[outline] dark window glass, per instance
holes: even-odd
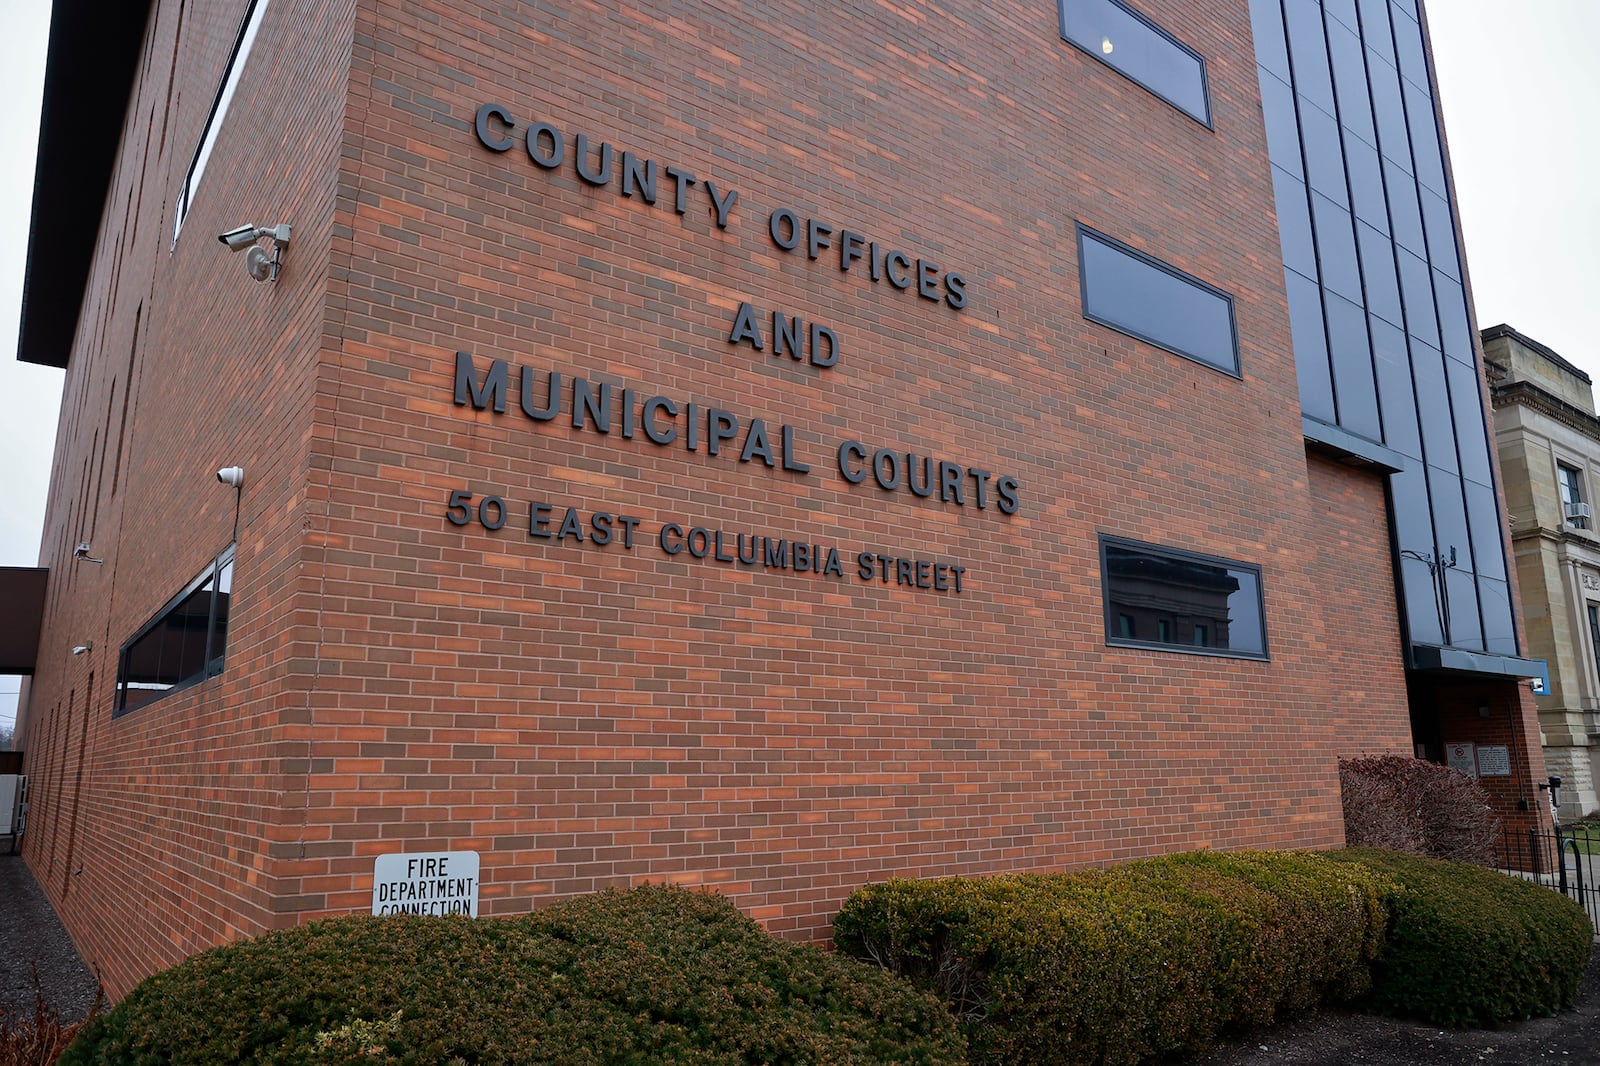
[[[1431,464],[1428,468],[1428,480],[1433,513],[1435,541],[1442,559],[1449,560],[1454,550],[1457,568],[1468,572],[1472,570],[1471,544],[1468,532],[1462,483],[1460,477]]]
[[[1442,352],[1413,339],[1411,343],[1413,378],[1418,399],[1418,407],[1425,457],[1430,464],[1442,467],[1453,474],[1457,472],[1455,452],[1455,427],[1450,408]]]
[[[1469,527],[1472,538],[1475,570],[1481,578],[1504,579],[1506,575],[1498,502],[1494,489],[1467,481],[1464,485]]]
[[[1403,77],[1417,86],[1428,87],[1429,80],[1419,24],[1414,17],[1402,11],[1392,10],[1392,24],[1399,67]]]
[[[1448,638],[1451,645],[1472,650],[1483,650],[1484,646],[1480,614],[1477,599],[1477,580],[1469,570],[1457,568],[1445,571],[1449,595],[1447,620],[1450,624]]]
[[[1362,301],[1363,295],[1350,213],[1314,191],[1312,198],[1312,206],[1322,284],[1356,303]]]
[[[198,145],[177,194],[174,210],[173,245],[189,212],[192,198],[200,183],[218,138],[268,6],[267,0],[252,0],[245,13]]]
[[[1286,38],[1279,0],[1251,0],[1250,8],[1254,43],[1258,63],[1285,82],[1291,79],[1287,50]]]
[[[1285,271],[1285,277],[1295,359],[1302,409],[1305,414],[1330,424],[1337,421],[1324,327],[1320,288],[1315,282],[1292,271]]]
[[[1425,188],[1420,191],[1421,205],[1431,264],[1453,279],[1460,281],[1459,263],[1456,249],[1455,234],[1449,207],[1444,198]]]
[[[1471,331],[1467,321],[1464,291],[1460,283],[1435,270],[1432,275],[1442,333],[1447,340],[1445,351],[1452,360],[1476,367],[1477,360],[1471,344]]]
[[[1369,70],[1369,86],[1372,96],[1379,138],[1378,146],[1385,158],[1396,163],[1409,174],[1412,170],[1408,130],[1398,74],[1394,67],[1375,57],[1370,57]]]
[[[1210,117],[1204,60],[1199,54],[1153,22],[1118,0],[1059,0],[1061,37],[1209,127]]]
[[[1362,46],[1356,35],[1336,21],[1329,21],[1327,26],[1329,47],[1339,108],[1338,115],[1344,127],[1371,144],[1376,144],[1376,134],[1374,129]]]
[[[1422,260],[1403,249],[1397,249],[1397,262],[1406,317],[1406,326],[1410,335],[1433,347],[1438,347],[1439,341],[1438,328],[1433,300],[1430,270]]]
[[[1447,359],[1445,365],[1457,431],[1458,452],[1462,477],[1485,486],[1491,484],[1491,478],[1487,436],[1479,376],[1475,368]]]
[[[1173,549],[1102,536],[1101,544],[1108,645],[1204,650],[1208,653],[1267,659],[1260,567]],[[1145,637],[1124,635],[1129,628]]]
[[[1423,185],[1441,194],[1445,189],[1442,159],[1436,119],[1431,96],[1427,90],[1406,82],[1404,89],[1416,176]]]
[[[1391,65],[1395,62],[1388,12],[1387,0],[1358,0],[1363,43]]]
[[[1208,284],[1080,225],[1078,229],[1083,312],[1086,318],[1237,376],[1239,369],[1232,297]]]
[[[1413,459],[1421,459],[1420,434],[1409,357],[1403,332],[1397,327],[1375,317],[1369,316],[1381,410],[1383,415],[1384,443],[1390,448]]]
[[[1373,441],[1382,440],[1372,359],[1366,324],[1366,313],[1358,306],[1329,291],[1325,299],[1329,338],[1340,427]]]
[[[1478,583],[1485,641],[1485,650],[1491,653],[1516,656],[1520,654],[1516,638],[1508,585],[1506,581],[1480,577]]]
[[[1600,668],[1600,607],[1589,605],[1587,611],[1591,643],[1597,668]]]
[[[1403,325],[1399,285],[1395,267],[1393,246],[1387,238],[1371,227],[1363,222],[1356,224],[1366,296],[1366,302],[1369,309],[1397,327]]]
[[[1349,207],[1343,156],[1337,123],[1331,115],[1314,106],[1309,106],[1302,100],[1300,110],[1301,128],[1308,182],[1313,189],[1326,195],[1343,207]]]
[[[119,658],[116,715],[123,714],[156,700],[167,693],[219,673],[223,667],[231,590],[233,547],[228,549],[122,646]]]
[[[1434,582],[1428,566],[1435,552],[1425,477],[1421,465],[1413,465],[1391,476],[1391,500],[1400,554],[1400,576],[1407,616],[1407,625],[1412,642],[1438,644],[1444,640]]]
[[[1295,177],[1303,180],[1304,172],[1301,163],[1299,129],[1292,89],[1269,72],[1258,68],[1264,118],[1268,140],[1269,157],[1274,164],[1282,166]]]
[[[1286,0],[1284,7],[1296,90],[1331,115],[1335,109],[1320,0]]]
[[[1272,169],[1283,259],[1287,267],[1313,277],[1318,271],[1305,185],[1274,165]]]
[[[1380,159],[1375,148],[1356,138],[1345,138],[1345,155],[1352,196],[1353,210],[1356,216],[1385,235],[1389,233],[1388,213]]]
[[[1413,177],[1385,159],[1383,163],[1390,210],[1392,233],[1396,242],[1420,258],[1426,256],[1426,247],[1417,195],[1417,186]]]
[[[1580,471],[1575,467],[1564,464],[1558,464],[1558,485],[1563,513],[1567,524],[1579,528],[1585,528],[1588,522],[1580,515],[1574,515],[1575,506],[1586,502],[1586,497],[1583,491]]]

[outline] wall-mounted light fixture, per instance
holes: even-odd
[[[219,234],[219,240],[235,252],[248,249],[246,258],[247,272],[257,281],[277,281],[283,250],[290,242],[291,228],[288,223],[262,228],[247,223]],[[273,249],[270,256],[258,243],[263,238],[271,238]]]
[[[72,649],[72,655],[77,656],[85,654],[93,650],[93,642],[91,640],[75,646]]]
[[[89,542],[85,541],[77,544],[74,549],[73,556],[74,560],[89,562],[98,564],[102,564],[104,560],[91,555],[91,546]]]

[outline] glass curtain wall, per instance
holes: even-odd
[[[1251,10],[1276,199],[1303,414],[1400,453],[1407,463],[1391,480],[1391,497],[1409,641],[1512,656],[1518,653],[1483,402],[1423,35],[1414,0],[1251,0]]]

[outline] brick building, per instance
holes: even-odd
[[[1423,32],[1411,0],[1048,3],[533,6],[494,0],[151,0],[113,13],[56,0],[19,357],[67,370],[42,560],[50,575],[22,728],[34,802],[24,853],[82,949],[118,993],[151,970],[230,937],[373,905],[375,861],[403,853],[477,853],[481,914],[515,914],[550,898],[649,878],[715,886],[779,933],[817,937],[847,892],[869,879],[1099,864],[1192,847],[1327,847],[1341,843],[1337,757],[1475,743],[1502,808],[1536,818],[1542,765],[1496,495],[1476,346]]]

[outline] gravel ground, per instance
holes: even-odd
[[[1598,951],[1590,963],[1576,1008],[1570,1012],[1497,1030],[1442,1030],[1437,1027],[1343,1011],[1323,1010],[1244,1039],[1225,1043],[1187,1066],[1444,1066],[1485,1063],[1507,1066],[1561,1063],[1600,1066],[1600,955]],[[40,986],[66,1022],[83,1018],[94,997],[96,980],[84,965],[22,858],[4,854],[5,843],[0,843],[0,1010],[31,1016],[34,999],[33,966],[37,964]]]
[[[95,996],[96,980],[84,964],[21,856],[9,854],[10,838],[0,836],[0,1012],[31,1019],[35,1001],[34,969],[36,965],[39,987],[67,1023],[84,1018]]]

